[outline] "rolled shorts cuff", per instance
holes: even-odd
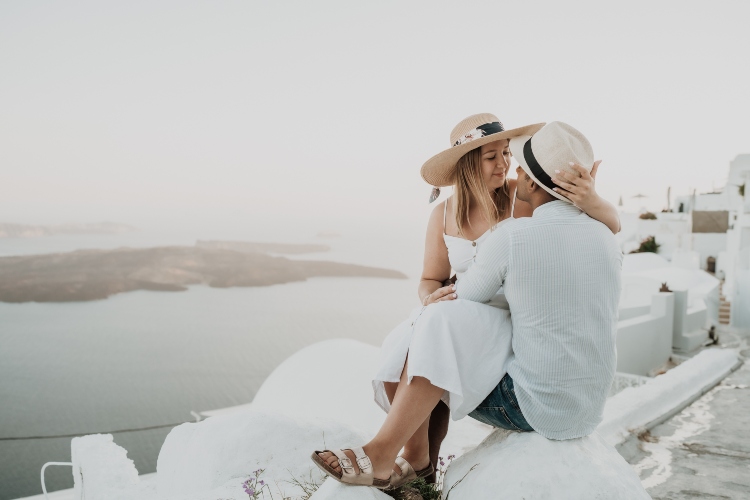
[[[509,374],[506,374],[500,382],[486,398],[468,415],[476,420],[492,426],[514,431],[529,432],[534,430],[526,420],[518,404],[513,385],[513,381]]]

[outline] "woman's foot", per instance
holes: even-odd
[[[415,452],[409,450],[405,450],[401,456],[413,467],[416,472],[427,468],[431,465],[430,459],[427,453]],[[392,467],[387,474],[383,471],[383,467],[379,468],[372,456],[373,452],[366,449],[365,451],[371,459],[375,473],[375,478],[382,479],[389,479],[392,471],[400,476],[402,472],[401,468],[392,461]],[[337,473],[341,473],[341,469],[337,456],[330,452],[326,451],[317,454]],[[346,455],[351,460],[356,474],[360,473],[354,454],[350,449],[343,450]]]
[[[426,450],[422,452],[418,451],[416,452],[406,449],[400,456],[410,464],[415,471],[419,471],[428,468],[431,464],[429,456]],[[402,470],[396,465],[393,470],[400,475]]]
[[[373,454],[373,450],[369,450],[365,448],[365,452],[370,458],[374,473],[375,479],[390,480],[391,469],[388,465],[388,459],[384,460],[380,457],[376,458],[377,454]],[[318,456],[326,462],[329,467],[338,473],[342,472],[338,457],[330,451],[318,452]],[[350,459],[356,474],[360,474],[360,469],[353,452],[349,449],[344,449],[344,454]],[[394,462],[391,459],[391,467]]]
[[[353,447],[349,449],[333,449],[314,452],[311,457],[314,463],[327,475],[340,482],[353,485],[371,486],[381,489],[388,489],[390,485],[390,476],[386,478],[376,477],[374,468],[371,459],[362,447]]]

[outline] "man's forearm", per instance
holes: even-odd
[[[486,256],[479,257],[471,268],[463,276],[456,284],[456,293],[459,299],[470,300],[476,302],[487,302],[494,296],[503,284],[503,281],[498,272],[498,262]]]
[[[491,275],[486,275],[482,276],[474,274],[469,276],[465,276],[456,283],[456,293],[459,299],[464,299],[484,303],[489,301],[497,292],[502,285],[502,282],[496,279]]]
[[[478,254],[475,262],[458,282],[456,291],[458,298],[478,302],[488,302],[497,292],[503,284],[507,268],[508,248],[506,237],[498,231],[490,236]]]

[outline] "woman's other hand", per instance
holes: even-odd
[[[601,201],[595,190],[595,180],[597,169],[602,160],[598,160],[594,164],[590,172],[578,164],[571,164],[571,168],[574,172],[561,171],[557,170],[555,175],[552,179],[555,184],[560,187],[554,189],[555,192],[567,198],[586,213],[595,208]]]
[[[441,301],[453,300],[457,298],[457,294],[455,293],[456,287],[454,283],[453,285],[442,287],[436,290],[430,294],[426,296],[423,300],[423,305],[426,306],[433,303]]]

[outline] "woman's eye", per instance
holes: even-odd
[[[506,155],[510,155],[511,153],[509,150],[508,151],[504,151],[503,154]]]
[[[490,160],[495,159],[495,155],[492,156],[487,158],[487,160]]]

